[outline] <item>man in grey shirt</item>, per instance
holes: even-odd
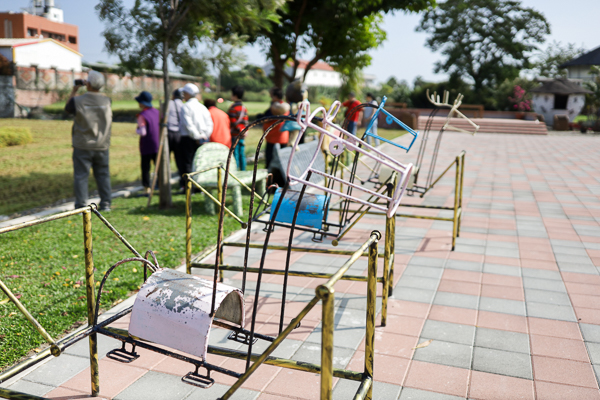
[[[90,70],[87,81],[77,82],[72,91],[69,99],[65,107],[66,112],[75,115],[72,131],[74,178],[75,208],[87,206],[88,196],[88,182],[90,166],[93,170],[94,177],[98,188],[100,200],[99,211],[110,211],[111,201],[111,186],[109,166],[109,152],[112,120],[111,99],[98,92],[104,85],[104,77],[100,72]],[[85,85],[88,91],[81,96],[76,96],[78,90]]]

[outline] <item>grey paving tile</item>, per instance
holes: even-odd
[[[600,364],[600,343],[588,342],[586,342],[586,346],[588,351],[588,354],[593,365],[594,364]]]
[[[399,288],[410,288],[430,290],[436,290],[439,284],[439,279],[428,278],[424,277],[405,275],[403,275],[398,282],[396,286]]]
[[[490,242],[482,239],[464,238],[460,237],[458,238],[457,239],[457,244],[471,245],[474,246],[482,246],[484,247]],[[468,216],[473,217],[473,213],[472,213]]]
[[[519,246],[518,243],[502,241],[487,240],[489,241],[486,241],[486,247],[504,248],[506,249],[519,250]]]
[[[583,255],[561,254],[555,254],[555,257],[558,264],[561,265],[561,263],[570,263],[586,265],[593,265],[592,261],[587,254]]]
[[[584,248],[583,243],[577,239],[579,238],[574,238],[574,240],[568,240],[550,239],[550,241],[553,247],[556,246],[574,247],[579,248]]]
[[[404,270],[403,275],[417,276],[422,277],[440,279],[443,272],[443,268],[425,266],[419,265],[410,265]]]
[[[459,400],[464,398],[435,392],[431,392],[412,388],[404,387],[401,392],[399,400]]]
[[[530,278],[538,278],[552,280],[562,281],[562,277],[559,271],[555,271],[545,270],[530,268],[521,268],[522,276]]]
[[[427,290],[401,287],[398,285],[395,286],[392,298],[403,300],[425,303],[431,303],[433,299],[435,294],[435,290]]]
[[[300,347],[292,357],[293,360],[306,362],[321,365],[321,344],[308,342],[303,344]],[[334,368],[345,368],[350,361],[355,350],[349,348],[334,346],[333,351],[333,362]]]
[[[475,254],[479,254],[483,255],[485,252],[485,247],[481,246],[476,246],[457,243],[454,251],[461,252]]]
[[[559,245],[553,245],[552,248],[555,255],[566,255],[583,256],[587,256],[587,253],[585,249],[580,247],[563,246]]]
[[[208,389],[197,388],[192,391],[184,400],[195,400],[216,399],[220,398],[229,388],[229,386],[224,385],[216,383],[210,388]],[[255,400],[260,396],[260,392],[250,390],[246,389],[238,389],[231,397],[232,400]]]
[[[479,297],[477,296],[463,294],[457,293],[444,292],[438,291],[434,300],[433,304],[440,305],[449,306],[463,308],[473,309],[477,309],[479,301]]]
[[[502,299],[487,297],[480,297],[479,309],[482,310],[494,312],[510,314],[514,315],[525,316],[525,306],[524,302],[512,300]]]
[[[303,342],[301,341],[289,339],[285,339],[274,351],[271,355],[275,357],[287,358],[291,358],[295,352],[299,349]],[[252,346],[252,352],[262,354],[268,347],[272,343],[263,340],[259,340]],[[244,349],[248,349],[244,345]]]
[[[366,327],[366,312],[360,309],[346,308],[339,308],[335,310],[334,321],[336,325],[359,327]]]
[[[98,341],[98,354],[99,358],[104,357],[108,351],[121,347],[121,342],[115,339],[102,335],[97,335]],[[86,337],[86,339],[81,340],[72,346],[66,349],[63,354],[68,354],[86,358],[89,359],[89,341]]]
[[[446,342],[438,340],[434,340],[426,347],[416,349],[413,358],[415,360],[469,369],[471,364],[471,358],[472,346],[456,343]],[[430,339],[426,337],[422,336],[420,342]]]
[[[482,262],[465,261],[459,260],[447,260],[445,268],[452,269],[470,271],[478,271],[476,272],[482,271],[483,266]]]
[[[596,250],[600,250],[600,243],[582,242],[582,243],[586,250],[587,249]]]
[[[592,264],[580,264],[568,262],[557,262],[558,265],[561,272],[569,272],[596,275],[597,273],[596,267]]]
[[[562,292],[566,293],[566,288],[563,282],[561,281],[545,279],[527,277],[523,277],[523,285],[525,289],[535,289],[553,291]]]
[[[571,306],[565,306],[550,304],[543,303],[527,302],[526,304],[527,312],[527,316],[534,317],[559,320],[577,322],[574,312]]]
[[[422,331],[421,336],[426,338],[448,342],[470,345],[473,344],[475,330],[475,326],[464,325],[432,320],[426,320]]]
[[[485,250],[485,255],[488,256],[496,256],[503,257],[518,258],[520,257],[518,249],[512,249],[500,247],[496,247],[488,246]]]
[[[484,263],[483,268],[483,273],[489,273],[502,275],[513,276],[521,276],[521,271],[520,267],[502,265],[500,264]]]
[[[461,232],[465,232],[478,233],[484,234],[488,233],[488,229],[486,228],[477,227],[461,226]]]
[[[339,379],[333,390],[332,397],[335,400],[342,400],[353,399],[360,385],[360,382],[352,381],[344,379]],[[375,381],[373,384],[373,399],[390,400],[397,400],[401,389],[401,386]]]
[[[477,328],[475,336],[475,346],[494,349],[528,354],[530,353],[529,342],[529,338],[527,334],[507,331],[483,328]]]
[[[432,267],[439,267],[437,268],[443,267],[446,260],[442,258],[428,257],[416,256],[411,258],[408,264],[408,266],[416,265]]]
[[[144,400],[152,398],[158,398],[166,400],[177,400],[184,399],[196,389],[189,385],[181,384],[181,377],[172,375],[150,371],[133,383],[114,398],[118,400]]]
[[[493,227],[489,227],[491,228],[487,232],[492,235],[512,236],[518,236],[518,234],[516,230],[502,229],[494,229]]]
[[[6,388],[11,390],[36,396],[43,396],[54,389],[55,387],[34,382],[28,381],[27,382],[26,378],[21,379]],[[7,387],[2,384],[0,387]]]
[[[89,359],[77,356],[66,354],[62,354],[60,357],[54,358],[48,362],[27,375],[27,380],[37,383],[52,386],[59,386],[86,368],[89,367],[90,363]]]
[[[582,323],[578,323],[583,337],[585,341],[590,342],[600,343],[600,326],[596,325]]]
[[[571,306],[570,297],[565,293],[533,289],[525,289],[525,297],[527,302],[533,302],[551,304],[565,306]]]
[[[341,347],[356,350],[362,342],[365,335],[365,327],[352,327],[337,325],[336,324],[334,334],[334,343],[336,347]],[[321,325],[319,324],[306,340],[307,343],[315,343],[320,344],[322,333]]]
[[[526,230],[520,230],[518,231],[518,235],[523,237],[542,238],[548,238],[548,233],[544,230],[538,229],[534,230],[528,229]]]
[[[340,295],[336,293],[336,307],[341,308],[346,308],[360,310],[364,310],[363,314],[366,320],[366,315],[367,303],[365,295],[359,295],[355,294],[347,293]],[[376,299],[376,307],[378,313],[381,308],[381,297],[378,296]]]
[[[526,379],[532,379],[532,373],[531,358],[529,354],[506,351],[479,347],[475,347],[473,357],[473,370],[509,376]]]

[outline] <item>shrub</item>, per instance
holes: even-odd
[[[22,145],[30,143],[33,141],[30,129],[23,127],[0,127],[0,148],[5,147],[11,146]]]

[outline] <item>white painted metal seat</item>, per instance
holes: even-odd
[[[213,282],[191,275],[171,269],[160,269],[149,277],[137,294],[131,314],[129,329],[130,334],[157,344],[163,345],[206,359],[208,340],[213,318],[210,314],[213,292]],[[217,282],[214,318],[222,319],[243,327],[245,320],[243,294],[239,289]]]

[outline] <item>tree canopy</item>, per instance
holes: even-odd
[[[547,49],[539,53],[537,59],[533,64],[532,71],[539,77],[555,78],[562,77],[567,77],[567,70],[559,68],[559,66],[581,55],[585,52],[584,48],[579,47],[574,43],[569,43],[563,46],[561,42],[553,41],[547,48]]]
[[[350,0],[346,1],[330,0],[290,0],[278,13],[281,23],[272,23],[268,29],[263,29],[251,38],[262,43],[268,58],[273,62],[274,68],[272,79],[276,86],[283,87],[285,81],[291,82],[295,78],[301,54],[306,53],[314,54],[305,69],[305,75],[316,62],[323,60],[331,64],[343,73],[353,69],[361,68],[370,64],[371,58],[366,51],[380,45],[385,38],[385,32],[379,27],[383,13],[398,11],[420,11],[435,4],[435,0]],[[286,71],[288,59],[293,61],[291,74]]]
[[[529,55],[545,40],[545,36],[550,33],[550,27],[544,16],[539,12],[531,8],[522,7],[520,1],[512,0],[448,0],[425,13],[417,30],[429,33],[426,45],[434,51],[441,51],[445,59],[435,64],[435,72],[443,71],[451,75],[472,81],[477,102],[484,103],[488,89],[496,86],[508,79],[512,80],[518,77],[520,70],[530,68]]]

